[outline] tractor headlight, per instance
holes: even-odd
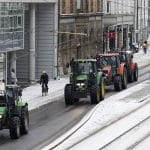
[[[2,115],[0,115],[0,119],[2,119]]]
[[[84,86],[86,84],[84,83],[78,83],[75,85],[80,86]]]
[[[85,87],[85,83],[83,82],[79,82],[81,83],[77,83],[76,86],[77,88],[81,88],[80,89]]]

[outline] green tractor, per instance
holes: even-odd
[[[87,98],[88,95],[90,95],[91,102],[92,104],[96,104],[100,101],[104,99],[105,93],[105,84],[103,74],[102,72],[97,70],[96,63],[97,65],[96,59],[77,59],[79,60],[74,60],[71,64],[71,70],[70,79],[70,83],[68,84],[66,84],[64,92],[65,100],[66,105],[71,105],[75,102],[79,102],[79,98]]]
[[[28,104],[26,103],[21,101],[22,91],[20,87],[16,85],[6,85],[4,92],[2,89],[0,92],[0,130],[5,129],[9,129],[11,139],[18,139],[21,134],[26,134],[28,133],[29,125],[29,121]]]

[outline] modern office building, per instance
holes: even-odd
[[[38,80],[43,70],[44,70],[48,73],[50,78],[57,78],[57,42],[58,20],[58,7],[57,0],[0,0],[0,49],[2,60],[1,58],[0,64],[4,61],[3,67],[0,67],[1,72],[3,69],[4,74],[3,76],[9,81],[10,72],[11,68],[15,68],[19,82],[30,82]]]

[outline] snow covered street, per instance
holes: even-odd
[[[77,150],[78,149],[90,149],[88,150],[95,149],[93,150],[99,149],[117,137],[117,141],[109,145],[108,150],[123,150],[129,148],[133,148],[138,149],[138,144],[143,149],[147,150],[147,147],[144,147],[143,144],[150,146],[146,138],[150,133],[149,126],[150,122],[149,117],[150,110],[149,106],[150,96],[149,92],[150,86],[150,81],[148,80],[146,81],[123,91],[106,99],[97,105],[90,113],[85,116],[81,122],[68,132],[64,135],[49,145],[42,150],[46,150],[50,149],[61,141],[65,140],[64,142],[55,148],[56,150],[69,149]],[[141,51],[134,55],[134,60],[139,63],[139,68],[149,64],[150,60],[150,52],[146,56],[141,49]],[[146,103],[147,104],[143,109],[137,110],[141,107]],[[118,135],[119,136],[123,134],[123,136],[118,139]],[[147,120],[143,123],[141,121],[145,119]],[[135,111],[135,115],[131,113]],[[142,141],[144,143],[137,143]],[[131,132],[126,132],[129,130]],[[122,120],[121,118],[125,118]],[[109,131],[108,128],[106,128],[109,127]]]
[[[49,145],[42,149],[47,150],[49,149],[61,141],[65,139],[69,136],[69,138],[64,142],[56,148],[57,150],[68,149],[99,149],[101,146],[106,144],[105,142],[113,139],[132,127],[143,119],[149,116],[149,105],[132,116],[130,116],[123,120],[124,124],[120,122],[120,118],[127,115],[138,108],[144,105],[150,101],[150,95],[149,91],[150,87],[150,81],[148,80],[146,81],[123,91],[106,99],[97,105],[96,105],[94,109],[85,116],[78,124],[65,134],[61,137]],[[60,78],[60,80],[49,80],[49,92],[47,96],[42,96],[41,91],[41,85],[37,84],[31,86],[24,89],[22,97],[23,101],[27,101],[29,105],[29,110],[33,110],[38,108],[48,103],[58,100],[64,96],[64,88],[65,84],[69,82],[69,78],[65,77],[66,78]],[[139,141],[137,140],[143,139],[139,145],[134,145],[135,149],[138,149],[138,147],[142,147],[142,150],[146,147],[143,145],[149,145],[149,138],[147,139],[143,138],[150,133],[149,126],[149,118],[143,126],[143,124],[139,125],[141,128],[136,127],[129,133],[110,145],[109,150],[113,149],[117,150],[129,148],[133,143]],[[134,54],[134,61],[138,63],[139,69],[146,65],[150,64],[150,49],[146,55],[140,49],[139,53]],[[110,128],[106,133],[103,129],[107,128],[112,122],[116,122]],[[121,143],[122,147],[120,145],[114,143]],[[125,139],[132,139],[130,140],[123,140]],[[139,137],[137,139],[134,137]]]

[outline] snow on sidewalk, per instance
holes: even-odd
[[[28,102],[29,108],[29,110],[32,110],[37,108],[50,102],[52,102],[58,100],[62,97],[63,97],[64,90],[65,84],[69,82],[69,79],[67,78],[62,78],[59,80],[50,80],[48,85],[49,89],[48,95],[46,96],[42,96],[41,90],[41,86],[40,84],[36,84],[28,87],[23,90],[22,95],[22,100]]]

